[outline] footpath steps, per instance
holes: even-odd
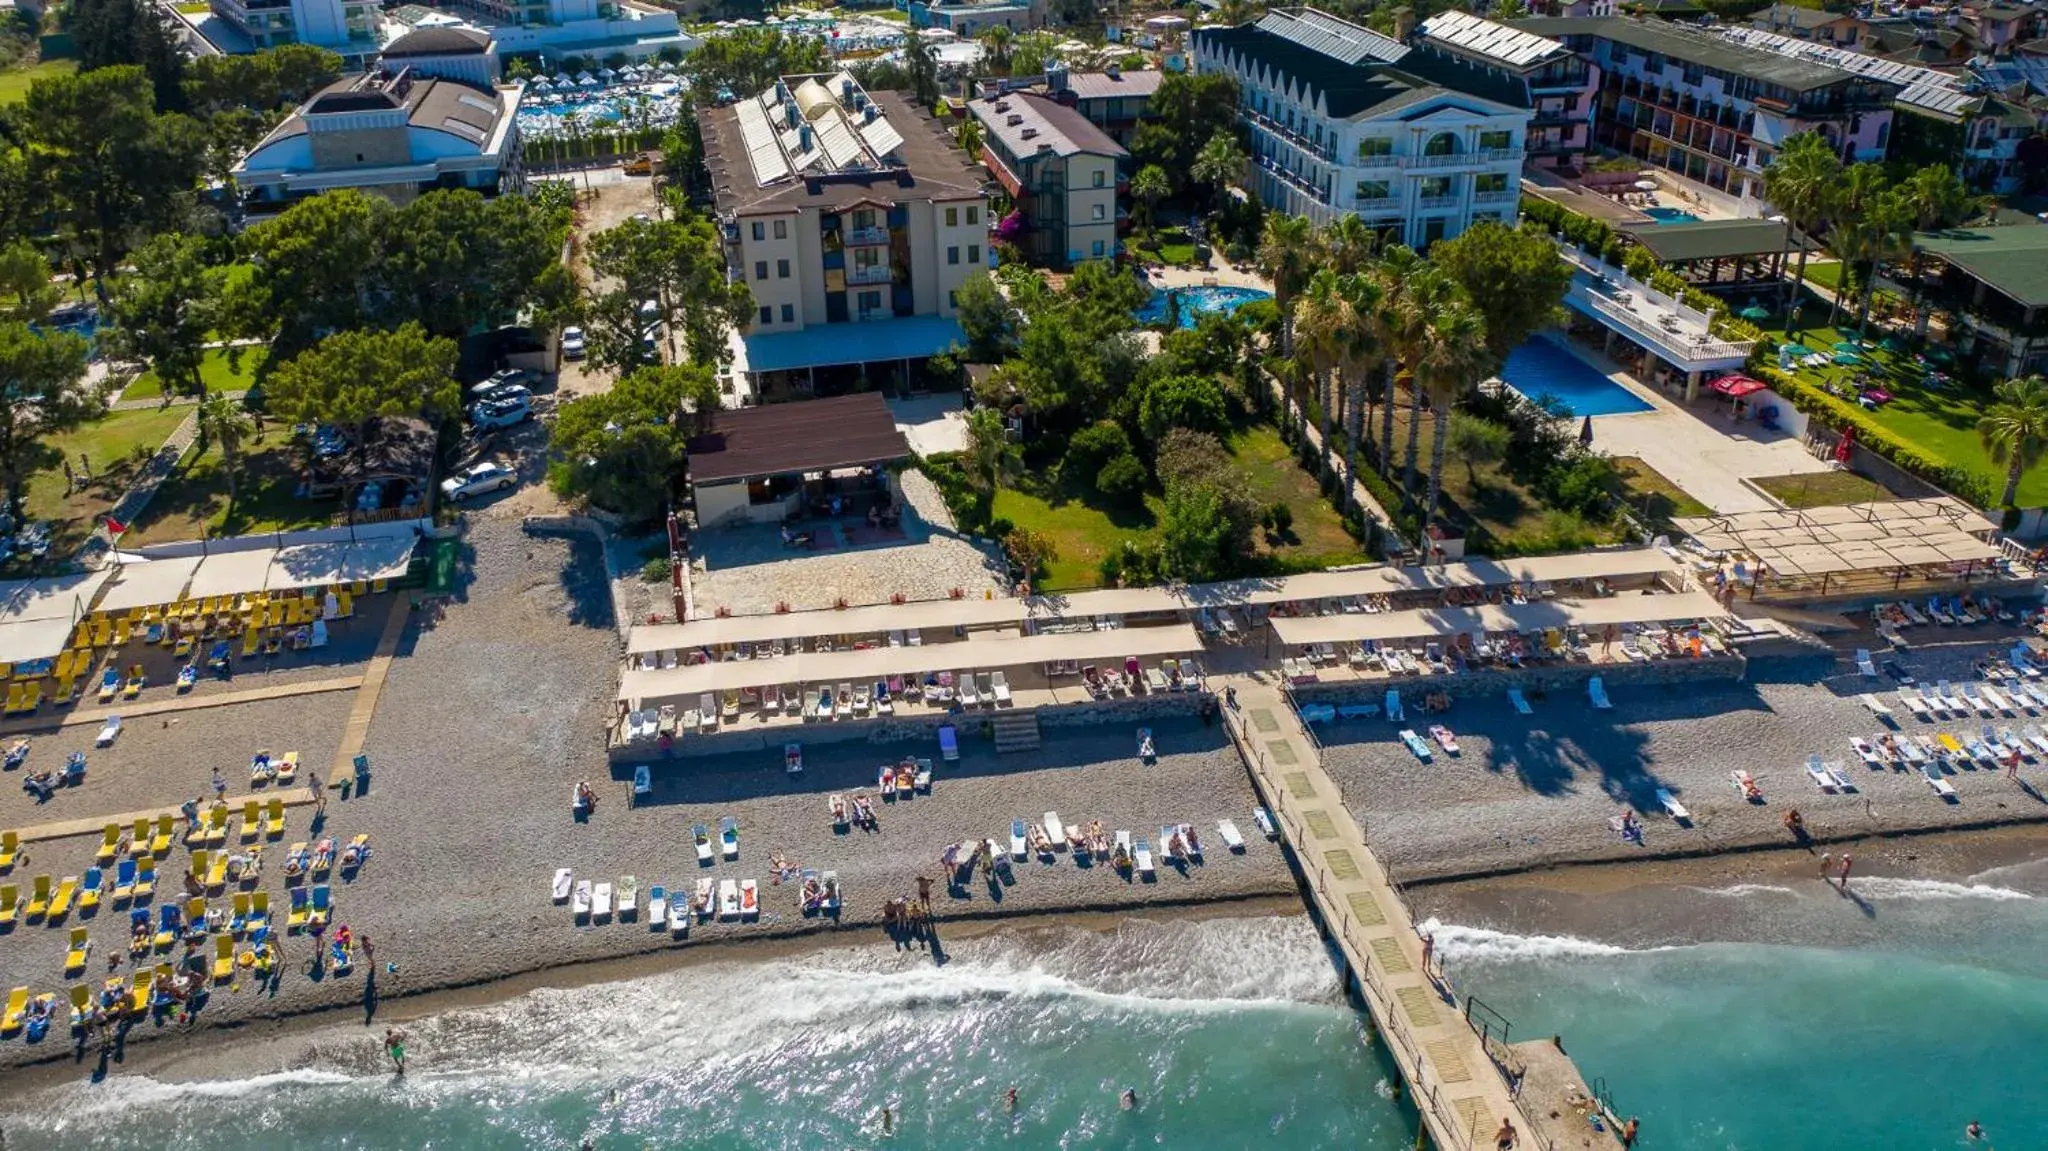
[[[1041,745],[1041,734],[1035,709],[999,711],[990,718],[996,749],[999,754],[1038,749]]]

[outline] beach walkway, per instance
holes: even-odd
[[[355,776],[355,758],[364,751],[370,726],[393,659],[410,617],[410,600],[403,596],[393,596],[389,605],[387,619],[377,647],[360,680],[360,690],[346,724],[331,771],[327,777],[328,785],[338,787],[343,780]]]
[[[1490,1146],[1504,1119],[1513,1123],[1525,1147],[1580,1146],[1590,1132],[1576,1123],[1569,1133],[1538,1124],[1522,1107],[1480,1037],[1460,1013],[1454,996],[1426,971],[1422,944],[1408,909],[1347,808],[1338,785],[1324,769],[1313,742],[1276,685],[1257,675],[1211,676],[1212,690],[1235,689],[1235,709],[1225,708],[1227,724],[1256,784],[1306,876],[1324,928],[1344,957],[1346,983],[1355,972],[1358,990],[1399,1068],[1435,1145],[1446,1150]],[[1620,1146],[1609,1137],[1590,1146]]]
[[[175,805],[147,810],[53,822],[29,826],[18,830],[19,839],[24,843],[44,841],[83,835],[99,835],[109,823],[126,828],[143,819],[154,821],[165,814],[183,822],[182,813]],[[238,811],[241,800],[260,799],[265,805],[273,798],[282,801],[287,808],[313,803],[314,795],[309,789],[302,787],[257,795],[240,796],[230,809]],[[16,867],[25,865],[25,858]]]

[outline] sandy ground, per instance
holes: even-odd
[[[581,243],[590,235],[613,227],[639,213],[656,214],[659,205],[653,182],[645,177],[625,177],[613,169],[605,173],[595,174],[590,191],[580,196],[575,232],[577,241],[571,260],[572,270],[586,282],[591,280],[591,273]],[[608,390],[615,381],[611,373],[587,369],[588,360],[563,360],[556,386],[559,397],[565,399]],[[607,286],[602,280],[591,286],[601,291]],[[580,190],[585,180],[579,173],[575,180]]]
[[[1797,807],[1813,837],[1823,842],[1903,830],[1964,827],[2048,818],[2048,769],[2029,763],[2017,782],[1988,766],[1949,775],[1960,802],[1938,800],[1918,771],[1866,768],[1847,742],[1853,734],[1872,740],[1885,728],[1856,701],[1856,694],[1876,689],[1893,701],[1891,681],[1869,681],[1827,656],[1752,660],[1747,683],[1612,689],[1614,711],[1596,714],[1578,692],[1534,700],[1535,715],[1520,717],[1502,700],[1461,700],[1445,722],[1456,730],[1463,754],[1420,763],[1399,743],[1394,726],[1373,718],[1320,729],[1329,767],[1376,845],[1401,881],[1486,874],[1568,862],[1730,851],[1789,842],[1781,819]],[[1917,649],[1902,662],[1921,679],[1972,680],[1971,661],[2000,644],[1987,628],[1978,639]],[[1803,768],[1811,753],[1843,763],[1858,790],[1837,796],[1820,793]],[[1641,846],[1624,842],[1607,824],[1626,807],[1641,813],[1645,831]],[[1670,789],[1692,813],[1689,827],[1665,817],[1655,796],[1658,788]],[[1764,788],[1764,803],[1745,802],[1728,773],[1748,770]],[[1894,718],[1907,731],[1963,730],[1964,722],[1916,722],[1899,707]],[[2030,716],[1990,719],[1989,723],[2025,726]],[[1970,719],[1972,733],[1987,721]]]

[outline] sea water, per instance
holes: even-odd
[[[8,1148],[542,1148],[945,1147],[1270,1147],[1394,1151],[1412,1146],[1417,1118],[1390,1087],[1388,1064],[1340,993],[1326,948],[1303,917],[1124,923],[1110,932],[1016,926],[947,947],[943,964],[869,944],[769,960],[720,959],[633,981],[539,993],[410,1024],[410,1074],[392,1077],[373,1028],[339,1027],[307,1033],[284,1069],[213,1081],[167,1082],[128,1074],[9,1101]],[[1850,901],[1816,881],[1671,889],[1613,940],[1458,923],[1429,924],[1457,984],[1512,1020],[1515,1039],[1561,1034],[1583,1073],[1604,1083],[1624,1113],[1642,1117],[1645,1148],[2048,1148],[2048,980],[2048,863],[2030,863],[1953,881],[1859,878]],[[1125,1086],[1140,1093],[1140,1109],[1123,1113],[1116,1098]],[[1969,1120],[1984,1123],[1989,1140],[1965,1140]],[[1011,1085],[1020,1091],[1015,1116],[1000,1101]],[[894,1111],[894,1134],[880,1131],[882,1106]]]

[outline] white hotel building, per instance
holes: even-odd
[[[1230,74],[1239,81],[1242,115],[1251,133],[1255,188],[1266,205],[1322,223],[1347,212],[1417,250],[1460,233],[1478,219],[1514,220],[1533,107],[1522,81],[1424,47],[1412,47],[1310,8],[1270,12],[1253,25],[1198,29],[1191,37],[1192,59],[1200,72]]]

